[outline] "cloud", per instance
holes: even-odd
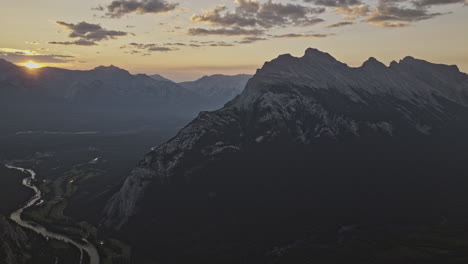
[[[70,38],[79,38],[92,41],[99,41],[116,38],[116,37],[129,35],[125,32],[112,30],[107,30],[103,28],[97,24],[92,24],[85,22],[81,22],[77,24],[68,23],[60,21],[55,22],[64,27],[68,30],[71,31],[69,35]]]
[[[350,25],[356,24],[353,22],[347,21],[343,21],[341,22],[335,23],[327,26],[326,28],[336,28],[345,26]]]
[[[304,2],[326,7],[343,16],[346,20],[353,21],[360,18],[372,25],[380,27],[400,28],[408,26],[412,23],[430,19],[445,14],[434,12],[430,12],[429,7],[437,5],[443,5],[461,3],[459,4],[467,3],[468,0],[379,0],[373,1],[353,0],[304,0]],[[337,27],[347,25],[351,25],[351,23],[336,23],[328,27]],[[370,7],[375,2],[376,6],[372,8]]]
[[[267,38],[257,37],[245,37],[241,40],[236,42],[236,43],[243,44],[250,44],[255,42],[267,40]]]
[[[179,49],[168,47],[163,45],[159,45],[154,43],[146,43],[148,44],[140,43],[130,43],[127,45],[121,46],[120,49],[125,49],[130,50],[130,52],[126,52],[124,53],[137,54],[141,54],[145,56],[151,55],[152,52],[164,52],[175,51]]]
[[[94,10],[101,11],[106,11],[105,17],[115,18],[119,18],[127,14],[133,13],[142,14],[153,14],[164,13],[172,11],[176,9],[178,5],[177,3],[170,3],[166,1],[162,0],[114,0],[109,4],[105,7],[101,6],[94,8]]]
[[[407,25],[407,23],[420,21],[430,19],[443,14],[441,13],[430,13],[427,9],[423,8],[402,7],[398,5],[394,4],[395,1],[402,2],[397,0],[390,1],[381,1],[380,5],[371,12],[366,19],[366,21],[376,26],[385,27],[403,27]]]
[[[129,34],[127,32],[112,30],[108,30],[103,28],[97,24],[92,24],[85,22],[81,22],[76,24],[63,22],[64,21],[56,21],[57,24],[66,28],[70,32],[68,37],[73,38],[77,38],[79,40],[62,42],[54,41],[49,42],[49,44],[66,45],[71,45],[90,46],[97,45],[96,41],[97,42],[105,40],[114,39],[121,36],[126,36]]]
[[[374,24],[381,27],[390,28],[400,28],[407,27],[410,25],[406,23],[390,22],[384,22],[380,23]]]
[[[215,42],[208,44],[207,45],[207,46],[214,47],[231,47],[235,46],[234,44],[226,42],[221,41],[219,42]]]
[[[467,4],[468,2],[467,0],[415,0],[414,3],[417,6],[423,7],[437,5],[455,4],[459,3],[463,3]]]
[[[315,5],[331,7],[341,7],[346,6],[359,5],[363,3],[359,0],[304,0],[304,2],[311,3],[315,4]]]
[[[337,7],[334,9],[336,13],[338,13],[342,15],[345,19],[353,20],[359,17],[365,16],[369,14],[370,10],[369,6],[368,6],[364,4],[362,5],[342,6]]]
[[[136,54],[140,54],[143,56],[149,56],[153,52],[163,52],[176,51],[182,48],[186,47],[190,48],[213,47],[231,47],[236,45],[234,43],[230,43],[223,41],[195,41],[193,40],[188,43],[181,43],[181,42],[158,44],[151,43],[147,44],[139,43],[130,43],[127,45],[121,46],[120,49],[128,50],[123,53]]]
[[[194,14],[191,19],[193,22],[204,23],[220,26],[241,27],[259,27],[266,28],[292,26],[308,26],[323,22],[323,20],[314,16],[325,12],[325,8],[321,7],[310,7],[302,5],[290,3],[279,3],[269,0],[265,3],[261,3],[256,0],[235,0],[237,6],[234,11],[229,11],[227,7],[223,5],[218,6],[206,11],[202,14]]]
[[[164,43],[165,46],[187,46],[187,44],[179,42],[175,42],[177,43]]]
[[[49,54],[39,54],[33,51],[25,50],[8,49],[4,48],[0,48],[0,58],[7,60],[13,63],[23,63],[29,61],[33,61],[37,63],[65,63],[73,60],[74,56],[65,55]]]
[[[195,28],[191,28],[188,30],[188,34],[194,36],[218,35],[233,36],[256,36],[264,34],[264,30],[254,29],[246,29],[238,27],[233,27],[235,28],[225,28],[213,29]]]
[[[87,46],[93,46],[98,44],[96,42],[83,39],[78,39],[80,40],[70,41],[62,42],[56,41],[52,41],[48,42],[48,44],[57,45],[70,45]]]
[[[292,33],[288,34],[278,35],[274,36],[274,38],[325,38],[329,36],[331,36],[334,34],[327,35],[329,34],[303,34]]]
[[[327,11],[325,7],[314,7],[302,4],[278,2],[271,0],[262,1],[256,0],[235,0],[236,7],[231,9],[224,5],[219,5],[214,7],[199,14],[194,14],[191,18],[191,22],[209,24],[213,28],[189,28],[187,34],[193,36],[208,36],[212,35],[225,36],[243,36],[240,40],[234,41],[235,44],[249,44],[268,39],[261,37],[274,28],[301,27],[312,26],[325,21],[317,16]]]
[[[187,46],[196,48],[203,47],[230,47],[235,46],[235,43],[230,43],[223,41],[201,41],[191,40],[189,45]]]
[[[227,6],[217,6],[212,9],[207,11],[203,14],[199,15],[197,14],[192,16],[191,19],[194,22],[199,22],[217,25],[228,26],[256,26],[258,21],[254,18],[249,16],[245,16],[241,14],[234,13],[230,13],[222,14],[220,13],[227,10]]]
[[[318,5],[323,5],[328,7],[332,7],[335,12],[342,15],[347,20],[353,21],[360,18],[372,25],[380,27],[397,28],[405,27],[415,22],[431,19],[438,16],[443,15],[443,13],[431,12],[428,7],[435,5],[462,3],[467,0],[379,0],[376,7],[372,8],[367,4],[359,0],[344,0],[340,1],[330,0],[303,0],[306,2],[314,3]],[[328,27],[334,27],[346,25],[351,25],[348,23],[337,23]]]

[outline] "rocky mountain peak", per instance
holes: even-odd
[[[151,75],[150,77],[155,80],[160,81],[174,83],[173,81],[166,78],[159,74],[153,74],[155,75]]]
[[[242,151],[263,146],[284,143],[309,147],[319,140],[327,141],[356,140],[367,138],[406,138],[430,136],[435,131],[443,131],[448,121],[468,119],[468,76],[464,74],[454,74],[449,66],[439,65],[421,61],[407,57],[399,63],[393,61],[389,69],[372,57],[362,67],[369,69],[387,69],[381,75],[378,71],[373,74],[357,68],[352,68],[336,60],[328,54],[314,49],[308,49],[303,57],[299,58],[287,54],[265,64],[249,82],[242,94],[219,110],[200,114],[197,118],[179,132],[176,137],[154,149],[129,176],[120,190],[108,203],[106,209],[106,223],[118,228],[125,224],[129,218],[137,213],[137,204],[145,194],[145,189],[154,181],[169,183],[175,179],[183,180],[188,179],[206,162],[213,162],[227,154],[231,155],[235,153],[242,155]],[[410,67],[404,65],[415,65]]]
[[[374,57],[370,57],[367,61],[363,63],[362,68],[367,69],[376,69],[378,70],[387,69],[386,65],[379,61],[375,58]]]
[[[313,48],[308,48],[305,52],[303,58],[313,59],[314,61],[321,62],[326,61],[337,62],[337,60],[332,56],[329,53],[323,52],[317,49]]]
[[[130,73],[129,72],[125,70],[120,68],[113,65],[109,65],[111,66],[99,66],[95,68],[92,70],[101,74],[123,74],[130,75]]]
[[[272,76],[286,76],[290,77],[295,76],[310,76],[315,74],[319,74],[332,71],[341,71],[348,67],[346,64],[340,62],[328,53],[322,52],[316,49],[310,48],[306,50],[306,51],[303,57],[295,57],[290,54],[284,54],[269,62],[265,63],[261,69],[257,71],[257,76],[268,76],[269,79]]]

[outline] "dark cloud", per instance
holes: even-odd
[[[407,26],[407,23],[430,19],[439,16],[443,13],[430,13],[427,9],[423,8],[401,6],[396,4],[396,2],[403,2],[400,0],[395,0],[391,1],[387,0],[385,1],[381,1],[380,5],[367,16],[366,21],[374,25],[384,27],[402,27]]]
[[[243,44],[250,44],[255,42],[267,40],[267,38],[257,37],[245,37],[241,40],[236,42],[236,43]]]
[[[223,28],[213,29],[195,28],[191,28],[187,31],[189,35],[198,36],[215,35],[236,36],[256,36],[261,35],[265,32],[263,30],[255,29],[248,29],[237,27],[233,27],[235,28]]]
[[[61,42],[53,41],[48,44],[70,45],[74,45],[89,46],[97,45],[96,41],[97,42],[105,40],[114,39],[118,37],[128,35],[127,32],[111,30],[104,29],[100,25],[96,24],[92,24],[85,22],[81,22],[76,24],[63,22],[64,21],[57,21],[56,23],[61,26],[65,27],[70,32],[68,37],[73,38],[78,38],[78,40],[72,41]]]
[[[343,21],[341,22],[335,23],[327,26],[327,28],[334,28],[346,26],[355,24],[354,22],[348,21]]]
[[[100,6],[94,9],[100,11],[106,11],[106,16],[112,18],[119,18],[127,14],[134,13],[140,14],[144,14],[153,13],[151,14],[163,13],[175,10],[178,5],[177,3],[170,3],[166,1],[162,0],[115,0],[110,3],[106,7]]]
[[[334,7],[334,11],[340,14],[347,20],[355,20],[358,18],[363,18],[363,20],[375,26],[383,27],[398,28],[409,26],[412,23],[433,18],[442,15],[443,13],[431,12],[428,7],[435,5],[462,3],[466,0],[379,0],[376,7],[372,9],[366,4],[364,2],[351,0],[347,1],[308,0],[304,0],[307,2],[311,2],[328,6]],[[348,25],[337,23],[330,27]]]
[[[93,46],[98,44],[96,42],[83,39],[78,39],[80,40],[70,41],[62,42],[54,41],[48,42],[48,44],[57,45],[70,45],[87,46]]]
[[[81,22],[77,24],[68,23],[61,21],[57,21],[56,23],[64,27],[70,31],[69,38],[79,38],[91,41],[98,41],[116,38],[116,37],[129,35],[125,32],[112,30],[107,30],[103,28],[97,24],[92,24],[85,22]]]
[[[179,49],[168,47],[163,45],[159,45],[154,43],[142,44],[144,43],[131,43],[127,45],[125,45],[120,47],[120,49],[125,49],[130,50],[130,52],[126,52],[124,53],[137,54],[142,54],[143,56],[147,56],[151,54],[153,52],[164,52],[175,51]]]
[[[230,47],[235,46],[235,43],[230,43],[223,41],[199,41],[191,40],[189,45],[187,46],[196,48],[203,47]]]
[[[454,4],[459,3],[463,3],[467,4],[468,2],[467,0],[415,0],[414,2],[416,6],[424,7],[428,6],[439,5]]]
[[[234,44],[226,42],[222,42],[222,41],[220,42],[216,42],[209,44],[208,45],[208,46],[213,47],[231,47],[235,46]]]
[[[7,60],[14,63],[23,63],[29,61],[33,61],[37,63],[65,63],[73,60],[74,56],[52,54],[48,55],[36,54],[32,54],[24,52],[19,51],[15,52],[5,52],[0,50],[0,58]]]
[[[288,34],[278,35],[274,36],[274,38],[325,38],[329,36],[331,36],[334,34],[327,35],[329,34],[303,34],[292,33]]]
[[[175,42],[177,43],[164,43],[165,46],[187,46],[187,44],[179,42]]]
[[[377,4],[375,8],[371,8],[370,5],[371,1],[355,0],[304,0],[304,2],[311,3],[320,6],[325,6],[342,15],[347,20],[353,21],[361,18],[366,21],[375,26],[397,28],[408,26],[412,23],[433,18],[444,14],[431,11],[428,8],[436,5],[443,5],[459,3],[467,3],[468,0],[379,0],[373,1]],[[348,25],[351,25],[351,22],[345,22],[341,23],[337,23],[327,27],[336,27]]]
[[[221,26],[252,27],[257,27],[270,28],[278,26],[282,27],[291,25],[298,26],[307,26],[322,22],[324,21],[314,16],[322,13],[326,10],[322,7],[310,7],[297,4],[287,3],[279,3],[269,0],[265,3],[261,3],[255,0],[237,0],[236,2],[238,5],[234,11],[229,11],[226,6],[217,6],[209,10],[202,14],[196,14],[192,16],[191,21],[205,23]]]
[[[227,6],[219,6],[207,11],[201,15],[193,15],[191,19],[194,22],[200,22],[218,25],[227,26],[257,26],[257,21],[254,17],[246,16],[242,15],[244,14],[230,13],[222,14],[222,12],[227,10]]]
[[[304,2],[311,3],[315,4],[316,5],[331,7],[341,7],[346,6],[359,5],[363,3],[359,0],[304,0]]]
[[[369,6],[361,0],[303,0],[307,3],[312,3],[318,6],[323,6],[329,8],[333,8],[334,11],[341,14],[348,19],[354,19],[360,16],[366,16],[369,11]],[[394,0],[397,1],[399,0]]]
[[[179,42],[169,43],[165,43],[161,45],[155,44],[130,43],[119,48],[129,50],[124,53],[137,54],[141,54],[145,56],[150,55],[151,52],[161,52],[176,51],[180,49],[185,47],[190,48],[213,47],[230,47],[235,46],[236,43],[231,43],[223,41],[197,41],[193,40],[188,43],[183,43]]]

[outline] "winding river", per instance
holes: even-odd
[[[22,184],[30,189],[34,190],[35,194],[27,203],[27,204],[11,214],[9,218],[19,225],[24,228],[29,229],[41,235],[47,239],[53,239],[62,241],[71,244],[80,250],[81,254],[80,261],[79,263],[82,264],[84,254],[88,255],[90,259],[90,264],[100,264],[100,257],[97,248],[88,241],[83,238],[81,242],[77,242],[74,240],[64,235],[48,231],[46,228],[39,225],[33,222],[27,221],[22,220],[21,216],[24,210],[35,205],[42,197],[42,193],[34,184],[36,173],[32,170],[8,165],[4,165],[8,168],[18,170],[25,173],[27,173],[31,176],[23,179]]]

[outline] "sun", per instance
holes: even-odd
[[[26,67],[30,69],[36,69],[41,67],[41,65],[32,61],[29,61],[29,62],[22,64]]]

